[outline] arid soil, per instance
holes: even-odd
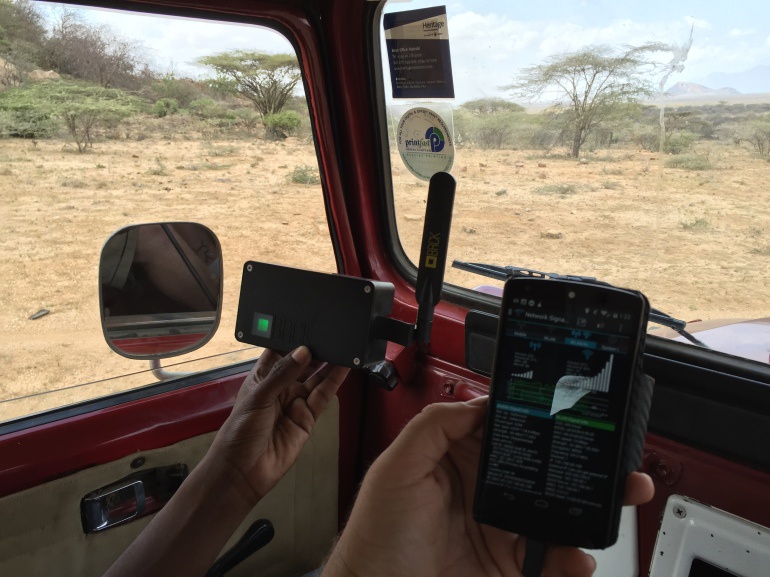
[[[104,344],[99,323],[97,283],[98,256],[103,243],[112,231],[131,223],[190,220],[208,225],[222,242],[225,267],[224,313],[217,336],[199,352],[167,361],[163,365],[245,349],[233,336],[242,263],[252,259],[326,271],[335,269],[320,187],[290,181],[295,169],[317,164],[312,144],[305,138],[272,143],[259,139],[209,139],[185,131],[164,134],[159,128],[143,140],[121,138],[97,142],[87,154],[77,154],[62,141],[0,140],[0,279],[0,399],[17,399],[0,404],[0,420],[155,381],[148,373],[108,380],[103,379],[147,370],[146,362],[122,359]],[[770,164],[747,148],[711,142],[695,151],[708,157],[712,169],[695,171],[663,167],[664,157],[638,150],[601,150],[587,155],[587,162],[526,151],[459,150],[453,172],[459,181],[449,259],[516,265],[556,272],[589,275],[644,291],[655,306],[681,318],[761,317],[770,314],[770,204],[767,184]],[[427,185],[411,176],[397,157],[392,158],[399,231],[408,254],[417,260]],[[255,356],[255,349],[235,355],[218,356],[176,369],[193,371]],[[448,268],[447,280],[470,287],[494,282]],[[27,318],[41,308],[51,312],[36,321]]]

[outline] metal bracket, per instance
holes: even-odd
[[[150,359],[150,367],[153,374],[159,381],[162,381],[189,376],[194,373],[186,372],[178,372],[168,371],[161,366],[160,359]]]

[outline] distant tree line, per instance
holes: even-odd
[[[625,47],[619,50],[606,46],[589,46],[578,51],[551,56],[542,64],[524,69],[506,89],[513,99],[485,98],[463,103],[455,112],[455,139],[458,144],[489,148],[545,149],[566,148],[572,157],[578,158],[585,146],[590,150],[622,145],[657,151],[663,146],[665,153],[683,154],[700,140],[721,140],[738,144],[749,143],[757,153],[764,155],[770,151],[770,104],[730,104],[723,102],[714,105],[668,107],[665,112],[663,134],[661,134],[659,107],[644,104],[655,92],[650,72],[655,68],[648,55],[668,47],[657,44],[647,44],[639,47]],[[530,103],[534,101],[554,102],[538,113],[527,113],[519,103]]]
[[[538,112],[527,112],[522,106],[507,100],[496,98],[487,98],[463,103],[454,112],[455,138],[459,145],[487,149],[538,149],[548,151],[555,149],[570,149],[574,142],[574,136],[569,119],[564,117],[562,107],[550,107]],[[682,105],[667,108],[664,139],[664,153],[681,154],[689,151],[697,142],[718,140],[730,144],[744,146],[749,145],[759,155],[770,155],[770,104],[731,104],[725,102],[705,105]],[[581,151],[622,147],[632,147],[657,152],[660,146],[659,107],[636,102],[617,107],[614,115],[588,133],[581,147]],[[489,101],[508,104],[510,108],[485,106]]]
[[[463,103],[455,113],[456,142],[460,145],[472,145],[482,148],[567,148],[571,156],[578,158],[583,149],[609,148],[615,145],[635,146],[657,152],[662,146],[665,152],[675,154],[686,152],[696,141],[717,139],[738,144],[749,142],[758,154],[766,155],[770,147],[770,104],[729,104],[725,102],[713,105],[670,107],[666,109],[662,134],[659,119],[660,107],[642,104],[655,93],[649,72],[654,67],[648,59],[649,53],[661,49],[659,44],[648,44],[637,48],[629,47],[617,50],[607,46],[590,46],[575,52],[551,56],[542,64],[524,69],[507,89],[517,102],[554,101],[538,114],[528,114],[519,103],[500,98],[485,98]]]

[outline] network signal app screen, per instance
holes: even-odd
[[[482,475],[482,497],[489,503],[504,503],[578,522],[601,519],[611,493],[619,442],[619,427],[627,401],[627,388],[634,358],[638,325],[635,315],[609,303],[567,303],[562,299],[519,298],[509,295],[504,305],[503,325],[500,330],[485,449],[487,457]]]

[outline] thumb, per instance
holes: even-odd
[[[383,458],[395,465],[407,454],[417,454],[421,458],[414,460],[415,466],[409,471],[417,477],[423,476],[434,470],[437,464],[449,450],[450,444],[473,434],[483,422],[486,409],[486,402],[476,400],[465,403],[438,403],[429,405],[406,426],[395,440],[383,454]]]

